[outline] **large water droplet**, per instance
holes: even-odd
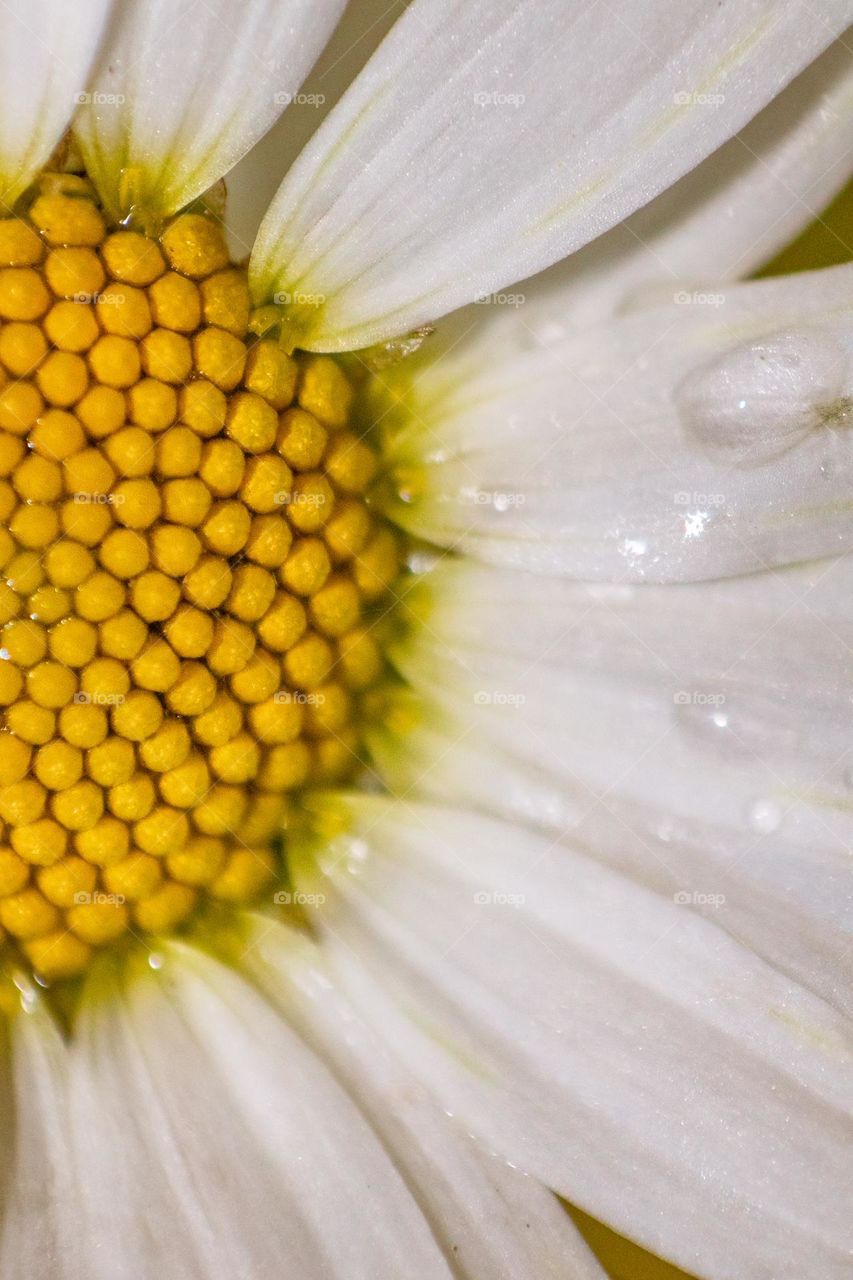
[[[736,346],[688,375],[676,391],[675,398],[685,428],[701,441],[702,445],[732,464],[751,465],[765,462],[794,446],[811,431],[819,427],[851,390],[848,355],[831,331],[804,330],[780,333]]]

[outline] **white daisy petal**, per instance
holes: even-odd
[[[309,938],[261,917],[245,953],[249,970],[324,1061],[328,1062],[383,1140],[443,1246],[458,1280],[482,1280],[486,1275],[501,1280],[558,1280],[604,1280],[604,1274],[556,1198],[536,1181],[508,1168],[502,1159],[474,1143],[397,1058],[389,1041],[374,1033],[330,978],[321,952]]]
[[[341,13],[346,0],[246,0],[235,7],[233,0],[137,0],[119,7],[114,28],[93,75],[88,102],[80,110],[74,126],[88,170],[112,216],[123,217],[139,205],[150,215],[169,215],[208,189],[244,155],[293,99]]]
[[[853,438],[844,425],[853,402],[853,265],[831,270],[683,294],[676,302],[623,318],[510,362],[484,360],[483,351],[438,359],[416,379],[396,428],[389,428],[388,456],[412,484],[390,513],[411,532],[488,560],[586,580],[681,581],[727,576],[853,548],[853,510],[849,505]]]
[[[13,1046],[14,1119],[3,1117],[14,1137],[0,1232],[0,1272],[5,1280],[28,1280],[49,1274],[52,1280],[77,1280],[88,1274],[80,1259],[80,1197],[72,1161],[68,1119],[68,1049],[50,1014],[37,1000],[15,1018],[10,1029]]]
[[[845,1198],[847,1128],[853,1081],[848,1025],[822,1002],[788,981],[712,924],[549,838],[462,812],[354,796],[336,801],[355,825],[316,853],[327,874],[304,882],[327,887],[328,902],[314,913],[339,981],[361,1010],[390,1039],[407,1064],[486,1145],[653,1251],[713,1280],[800,1280],[804,1274],[839,1280],[849,1272],[850,1227]]]
[[[512,290],[518,305],[485,305],[463,310],[452,322],[457,334],[475,324],[482,332],[465,338],[490,343],[492,358],[497,339],[509,337],[517,348],[562,340],[571,326],[593,323],[613,314],[647,286],[655,283],[670,302],[687,281],[692,288],[750,275],[817,218],[850,176],[850,121],[853,114],[853,53],[849,40],[837,41],[740,132],[664,193],[575,255]]]
[[[85,1001],[72,1051],[72,1112],[75,1142],[89,1205],[90,1280],[149,1280],[178,1273],[185,1280],[229,1280],[238,1275],[265,1277],[295,1274],[308,1280],[369,1280],[394,1273],[398,1258],[406,1258],[404,1275],[449,1280],[450,1274],[428,1228],[375,1136],[327,1071],[264,1000],[231,971],[181,946],[168,949],[160,978],[139,977],[125,990],[101,990]]]
[[[60,141],[80,101],[110,7],[110,0],[95,0],[69,5],[66,0],[14,0],[4,5],[0,25],[0,201],[9,211]]]
[[[299,346],[349,350],[398,335],[546,266],[600,234],[682,176],[741,127],[844,29],[850,19],[849,0],[825,0],[821,20],[800,0],[781,6],[766,0],[684,0],[675,10],[667,0],[648,0],[639,12],[632,0],[566,7],[564,0],[415,0],[288,174],[262,226],[251,263],[253,286],[260,302],[282,294]]]
[[[588,587],[458,562],[437,567],[412,602],[421,622],[394,651],[394,660],[426,709],[372,730],[369,747],[395,791],[492,811],[567,837],[622,873],[712,919],[800,983],[853,1014],[853,958],[849,946],[853,901],[850,861],[853,717],[849,689],[853,557],[776,574],[675,588]]]

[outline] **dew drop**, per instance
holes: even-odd
[[[848,355],[830,331],[803,330],[780,333],[738,345],[690,373],[676,390],[675,399],[685,429],[707,449],[737,465],[758,465],[788,450],[830,417],[833,409],[850,389]]]
[[[766,799],[760,799],[751,803],[747,809],[746,818],[749,827],[758,834],[767,835],[777,830],[781,822],[781,812],[778,805],[774,801]]]

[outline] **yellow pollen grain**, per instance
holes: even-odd
[[[397,543],[371,512],[367,494],[378,465],[373,449],[349,426],[354,386],[334,357],[286,353],[275,339],[250,335],[246,271],[230,262],[221,225],[205,212],[184,213],[168,223],[159,238],[109,226],[87,179],[68,174],[44,174],[21,217],[0,218],[0,851],[0,961],[28,967],[48,984],[81,974],[96,951],[134,934],[182,927],[205,901],[247,903],[269,893],[282,870],[279,844],[289,793],[310,783],[347,777],[359,762],[359,697],[382,676],[383,660],[365,612],[400,570]]]

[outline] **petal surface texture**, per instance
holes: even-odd
[[[853,265],[785,278],[683,292],[669,305],[650,308],[508,361],[488,361],[485,350],[463,346],[414,377],[397,432],[388,425],[388,451],[403,478],[391,515],[416,535],[494,562],[586,580],[677,582],[737,575],[853,548],[853,511],[849,499],[853,462],[853,436],[845,425],[853,404]]]
[[[92,0],[72,5],[63,0],[13,0],[3,6],[0,48],[0,200],[8,212],[59,143],[86,89],[88,76],[110,8],[110,0]]]
[[[409,1067],[485,1145],[621,1231],[697,1275],[720,1280],[797,1280],[808,1274],[839,1280],[848,1274],[851,1244],[845,1198],[850,1092],[853,1080],[848,1023],[822,1001],[783,977],[709,921],[602,865],[569,844],[469,813],[361,796],[327,803],[346,807],[350,830],[316,849],[325,879],[305,871],[305,885],[325,886],[326,902],[314,914],[338,980],[365,1017],[381,1028]]]
[[[121,218],[140,205],[149,214],[169,215],[208,189],[254,144],[292,100],[343,10],[345,0],[248,0],[236,7],[231,0],[133,0],[119,8],[102,56],[93,73],[89,100],[81,108],[74,127],[90,174],[111,214]]]
[[[395,1054],[393,1043],[370,1027],[331,978],[322,951],[304,936],[261,917],[245,953],[249,970],[352,1095],[385,1144],[443,1247],[458,1280],[531,1280],[604,1280],[604,1274],[570,1219],[551,1192],[475,1142]]]
[[[853,47],[844,38],[831,46],[741,131],[661,195],[588,246],[511,291],[524,302],[518,307],[486,304],[466,309],[453,318],[454,337],[473,323],[484,329],[493,352],[497,337],[510,336],[518,346],[561,341],[571,327],[609,317],[655,287],[661,301],[671,301],[677,292],[750,275],[812,223],[847,181],[852,170],[849,139],[853,114]]]
[[[688,0],[674,9],[666,0],[566,6],[563,0],[415,0],[288,174],[262,226],[251,263],[257,301],[288,300],[297,345],[346,351],[396,336],[547,266],[596,237],[677,180],[736,132],[839,34],[851,19],[848,0],[827,0],[818,21],[809,5],[794,0],[781,6],[764,0]]]
[[[71,1106],[76,1154],[87,1201],[88,1280],[151,1280],[180,1274],[182,1280],[229,1280],[243,1275],[262,1280],[292,1275],[312,1280],[371,1280],[384,1275],[450,1280],[451,1273],[427,1225],[375,1134],[320,1060],[307,1049],[278,1013],[235,973],[183,946],[167,950],[162,976],[136,979],[127,990],[103,989],[86,1000],[72,1054]]]
[[[425,622],[393,650],[398,669],[414,692],[414,704],[372,731],[370,747],[383,775],[403,798],[413,794],[505,816],[570,841],[621,873],[709,918],[781,970],[849,1015],[853,988],[853,885],[850,864],[853,712],[849,691],[853,559],[848,557],[776,573],[683,587],[591,587],[457,562],[436,567],[409,601]]]

